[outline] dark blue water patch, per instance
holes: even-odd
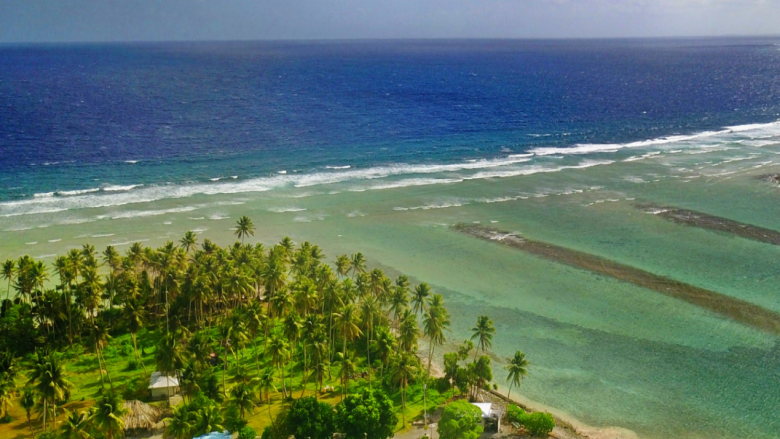
[[[35,193],[89,188],[99,184],[178,183],[231,175],[247,177],[294,169],[304,172],[335,165],[365,167],[394,162],[445,162],[524,151],[532,147],[632,141],[778,119],[780,108],[780,38],[743,39],[543,41],[391,41],[192,43],[0,46],[0,200],[26,198]]]

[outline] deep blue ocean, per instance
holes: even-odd
[[[445,163],[521,151],[536,147],[636,141],[736,125],[770,122],[780,119],[780,38],[730,39],[541,41],[414,41],[260,42],[0,46],[0,200],[20,200],[43,194],[145,185],[182,184],[234,177],[238,180],[285,172],[307,173],[348,166],[357,169],[392,163]]]

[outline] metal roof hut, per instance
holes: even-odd
[[[165,376],[162,372],[156,371],[151,374],[149,388],[153,399],[161,399],[168,398],[178,393],[179,389],[179,383],[177,377]]]
[[[125,401],[124,406],[127,411],[127,413],[123,420],[124,422],[124,427],[126,431],[139,429],[148,430],[153,428],[160,420],[162,413],[160,409],[137,400],[130,401]]]

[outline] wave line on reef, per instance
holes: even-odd
[[[473,224],[457,224],[453,228],[459,232],[479,239],[504,245],[542,257],[549,260],[610,277],[681,300],[708,310],[738,322],[780,336],[780,314],[749,302],[736,298],[671,279],[594,255],[539,241],[523,238],[514,233]]]

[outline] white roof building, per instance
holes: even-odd
[[[177,393],[179,389],[179,383],[177,378],[165,375],[158,371],[152,373],[150,380],[150,384],[148,388],[151,390],[152,398],[160,398],[169,397]]]
[[[490,417],[492,413],[492,403],[473,403],[471,404],[481,409],[482,415],[482,417],[485,418]]]

